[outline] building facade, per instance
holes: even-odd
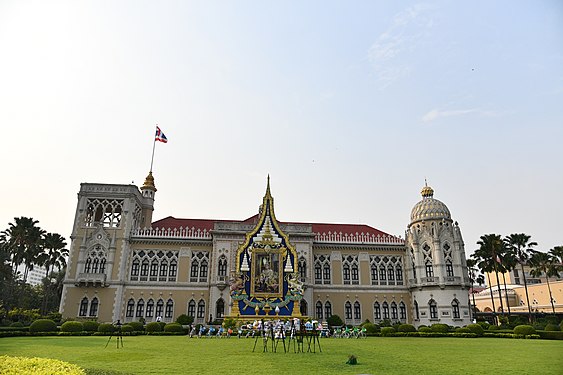
[[[245,220],[215,220],[166,218],[152,222],[156,189],[150,172],[143,186],[83,183],[80,188],[71,239],[70,252],[60,307],[63,317],[93,319],[104,322],[145,320],[172,322],[181,314],[193,316],[197,324],[227,317],[249,320],[267,315],[292,316],[307,316],[323,320],[334,314],[338,315],[348,324],[359,324],[367,319],[373,322],[385,320],[421,325],[439,322],[461,327],[470,322],[468,295],[469,286],[462,239],[458,225],[452,221],[447,206],[433,198],[433,190],[425,186],[422,200],[413,209],[405,240],[366,225],[280,222],[276,220],[269,181],[259,213]]]

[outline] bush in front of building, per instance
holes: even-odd
[[[413,325],[409,324],[400,324],[398,328],[398,332],[416,332],[416,328]]]
[[[141,332],[144,331],[144,327],[143,323],[138,321],[133,321],[135,322],[130,322],[126,324],[130,325],[133,329],[135,331]]]
[[[164,331],[164,329],[167,323],[160,321],[162,322],[158,322],[159,326],[160,324],[161,330],[162,331]]]
[[[85,321],[81,324],[83,324],[83,330],[87,332],[96,332],[98,329],[99,323],[95,321],[89,320],[87,321]]]
[[[194,317],[193,316],[189,316],[185,314],[182,314],[177,317],[176,322],[177,323],[181,325],[189,325],[193,323],[194,319]]]
[[[164,328],[164,332],[175,333],[183,333],[183,326],[177,323],[168,323]]]
[[[536,333],[536,331],[534,327],[529,325],[519,325],[514,328],[514,334],[517,335],[531,335]]]
[[[160,323],[158,322],[151,322],[146,324],[145,329],[147,333],[160,332],[162,332],[162,328]]]
[[[542,322],[537,322],[533,324],[534,329],[537,330],[544,330],[546,326],[546,323]]]
[[[332,327],[340,326],[344,325],[344,323],[341,318],[337,315],[331,315],[327,320],[328,325]]]
[[[481,336],[484,334],[484,330],[481,324],[470,324],[466,326],[470,331],[471,332]]]
[[[379,326],[373,323],[364,323],[362,326],[363,329],[365,329],[367,334],[373,334],[379,332]]]
[[[381,329],[381,336],[390,336],[396,333],[395,329],[392,327],[384,327],[382,328]]]
[[[432,332],[432,329],[431,328],[424,325],[422,325],[418,327],[418,332],[421,332],[428,333]]]
[[[125,333],[129,333],[135,331],[134,327],[129,323],[121,326],[121,332]]]
[[[467,327],[460,327],[455,329],[455,333],[474,333]]]
[[[447,324],[435,323],[437,324],[432,324],[431,327],[430,326],[432,332],[444,333],[448,333],[449,331],[449,327]]]
[[[488,322],[484,321],[480,321],[476,323],[479,324],[484,330],[488,330],[490,326],[490,324]]]
[[[560,331],[561,329],[558,325],[550,323],[549,323],[545,326],[544,330],[547,331]]]
[[[40,332],[55,332],[57,331],[57,327],[56,323],[52,320],[48,319],[38,319],[34,321],[33,322],[29,328],[29,332],[33,333]]]
[[[78,321],[67,321],[61,325],[60,330],[62,332],[82,332],[84,329],[83,323],[82,323]]]
[[[14,322],[10,324],[10,327],[19,328],[23,328],[24,326],[24,324],[23,323],[18,321],[19,322]]]
[[[115,327],[110,323],[103,323],[98,325],[98,332],[103,333],[113,333],[115,329]]]

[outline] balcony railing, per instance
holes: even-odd
[[[105,287],[109,285],[106,282],[107,275],[104,273],[79,273],[75,283],[75,285],[80,286],[98,286]]]

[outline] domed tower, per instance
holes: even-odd
[[[406,231],[407,263],[406,269],[408,277],[408,284],[412,299],[414,325],[430,325],[436,323],[443,323],[454,326],[461,326],[471,323],[470,318],[468,290],[470,286],[468,278],[463,239],[457,222],[453,223],[448,207],[442,202],[434,198],[434,190],[426,184],[421,191],[422,200],[415,204],[411,212],[411,219]]]
[[[140,188],[143,198],[143,205],[141,219],[140,228],[150,228],[152,223],[152,215],[154,210],[154,206],[155,194],[157,190],[154,183],[154,178],[151,170],[145,180],[143,185]]]

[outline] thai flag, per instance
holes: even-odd
[[[155,141],[159,141],[165,143],[167,143],[167,138],[158,126],[156,126],[156,128]]]

